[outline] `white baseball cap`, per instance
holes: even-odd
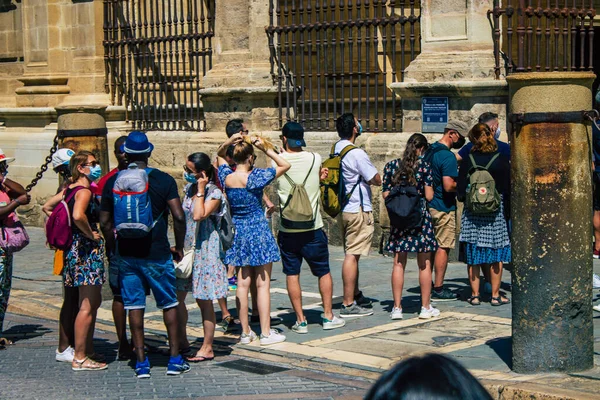
[[[58,167],[62,165],[68,165],[72,156],[76,154],[73,150],[66,148],[61,148],[63,149],[59,149],[53,154],[52,159],[52,165],[53,169]]]
[[[6,162],[7,164],[12,162],[16,159],[13,157],[7,157],[4,152],[0,148],[0,162]]]

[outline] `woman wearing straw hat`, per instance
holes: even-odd
[[[19,206],[30,203],[30,197],[26,192],[22,185],[7,178],[8,168],[8,164],[15,160],[15,158],[6,156],[4,152],[0,149],[0,225],[9,218],[16,218],[15,211]],[[12,271],[13,257],[4,248],[0,247],[0,334],[3,329],[3,323],[8,304],[12,280]],[[4,349],[6,345],[13,344],[10,340],[0,336],[0,349]]]

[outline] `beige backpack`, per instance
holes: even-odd
[[[313,152],[313,158],[312,163],[307,175],[302,183],[295,183],[286,173],[284,176],[291,186],[290,193],[285,204],[280,209],[281,223],[284,228],[289,229],[310,229],[314,227],[315,223],[315,218],[310,200],[305,188],[305,185],[312,171],[316,157]]]

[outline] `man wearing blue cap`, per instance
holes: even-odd
[[[157,169],[147,167],[148,160],[154,147],[143,132],[133,131],[128,136],[121,150],[126,154],[129,165],[127,169],[110,178],[106,183],[102,195],[100,221],[110,262],[118,266],[121,294],[125,309],[129,311],[130,327],[137,360],[135,373],[138,378],[150,378],[150,364],[144,352],[144,314],[147,288],[151,289],[158,308],[163,309],[164,321],[167,329],[171,356],[167,368],[167,375],[176,375],[189,371],[190,367],[179,354],[179,342],[176,305],[178,305],[175,288],[175,279],[173,259],[180,260],[183,255],[183,245],[186,230],[184,212],[182,208],[175,180],[169,175]],[[127,177],[136,176],[136,172],[148,181],[147,192],[151,205],[153,222],[148,233],[139,237],[121,234],[117,226],[117,238],[114,237],[115,217],[115,184],[121,175],[128,173]],[[175,236],[175,247],[171,248],[167,236],[169,211],[173,217],[173,224]],[[140,182],[132,182],[133,186]]]
[[[302,293],[299,278],[302,263],[305,259],[313,275],[318,278],[319,286],[324,312],[321,316],[323,329],[328,330],[345,326],[345,321],[332,313],[332,300],[333,284],[329,264],[328,239],[323,229],[323,222],[320,212],[320,182],[321,158],[319,154],[303,151],[305,146],[303,126],[296,122],[288,122],[283,126],[281,138],[284,150],[280,155],[291,164],[290,170],[278,179],[278,190],[281,214],[278,237],[282,263],[287,285],[288,294],[297,318],[291,330],[300,334],[308,333],[308,324],[302,309]],[[305,205],[291,200],[293,196],[305,198]],[[293,188],[297,185],[302,185],[303,189]],[[297,191],[304,190],[305,194]]]

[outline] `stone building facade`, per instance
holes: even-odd
[[[275,75],[285,53],[279,53],[264,29],[284,21],[303,30],[310,20],[294,19],[297,14],[331,21],[356,20],[387,21],[370,31],[375,36],[372,65],[380,64],[373,84],[381,83],[380,97],[384,91],[395,106],[392,117],[398,124],[392,129],[371,129],[359,139],[359,144],[366,149],[380,171],[388,160],[399,157],[410,134],[421,131],[421,96],[449,97],[449,117],[473,123],[483,111],[499,113],[504,136],[506,131],[508,89],[505,77],[495,78],[493,37],[487,12],[493,8],[493,0],[373,1],[368,9],[358,1],[344,2],[281,0],[166,0],[158,2],[147,0],[0,0],[0,147],[9,155],[18,158],[9,171],[13,179],[28,184],[47,155],[57,131],[57,116],[64,107],[101,107],[107,124],[109,148],[116,137],[129,131],[136,112],[127,107],[128,90],[121,98],[117,92],[127,76],[128,60],[138,61],[138,82],[144,87],[163,87],[169,79],[156,83],[158,72],[139,72],[149,65],[139,66],[151,49],[163,49],[163,64],[174,51],[167,48],[168,41],[144,42],[136,32],[136,23],[140,32],[157,29],[166,21],[179,27],[180,33],[199,32],[195,39],[190,35],[177,51],[188,51],[177,71],[188,77],[170,88],[194,93],[183,109],[197,109],[201,114],[203,131],[161,129],[155,126],[148,134],[155,147],[152,163],[179,178],[185,156],[194,151],[213,153],[224,138],[224,127],[227,120],[236,117],[245,118],[252,132],[278,140],[278,130],[287,110],[280,111],[281,92]],[[58,177],[50,170],[32,191],[35,201],[21,212],[28,223],[42,224],[40,206],[56,189]],[[307,129],[308,148],[326,156],[337,137],[331,128]],[[324,36],[315,33],[308,36],[308,42],[293,42],[299,38],[292,33],[286,48],[298,47],[297,57],[310,56]],[[390,58],[385,49],[391,46],[394,52],[411,47],[411,40],[417,51],[406,55],[405,63],[391,72],[384,67]],[[121,44],[120,64],[125,74],[117,74],[104,45],[117,37],[129,39]],[[386,222],[379,191],[374,189],[378,231]],[[357,46],[357,37],[350,43],[332,34],[329,50],[342,46]],[[323,54],[305,68],[312,75],[329,55]],[[403,24],[403,30],[386,37],[387,26],[394,23]],[[201,73],[199,54],[209,54],[207,71]],[[356,102],[341,100],[347,111],[356,111]],[[322,98],[320,103],[313,99],[305,107],[320,107],[329,100]],[[335,221],[329,221],[330,238],[336,238]],[[134,56],[126,52],[136,37]],[[274,39],[288,40],[272,29]],[[341,110],[336,102],[330,116]],[[174,7],[172,15],[163,5]],[[384,51],[377,52],[384,40]],[[434,141],[438,134],[430,134]]]

